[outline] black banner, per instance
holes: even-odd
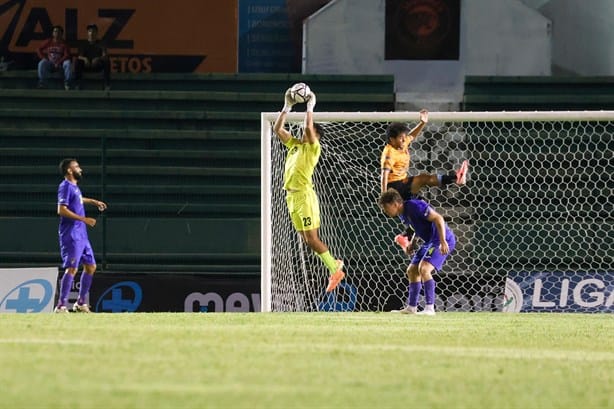
[[[120,312],[249,312],[260,311],[260,276],[235,276],[229,277],[211,276],[203,274],[167,273],[104,273],[95,273],[89,299],[89,303],[93,312],[115,313]],[[80,273],[75,278],[70,300],[74,301],[78,293]]]
[[[385,60],[459,60],[460,26],[460,0],[386,0]]]

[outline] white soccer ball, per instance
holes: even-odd
[[[300,82],[293,85],[290,89],[290,96],[295,103],[303,103],[308,101],[311,91],[308,85],[304,83]]]

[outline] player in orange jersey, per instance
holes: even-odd
[[[454,183],[461,185],[466,184],[466,175],[468,168],[468,160],[463,161],[459,170],[447,175],[423,174],[412,176],[408,175],[410,160],[409,146],[428,122],[428,111],[423,109],[420,113],[420,123],[411,130],[406,123],[390,123],[386,131],[387,143],[381,155],[381,194],[393,187],[399,192],[404,200],[414,198],[424,186],[443,186]]]

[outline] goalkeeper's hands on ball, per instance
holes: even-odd
[[[291,111],[293,106],[295,105],[295,101],[292,99],[291,94],[291,90],[292,89],[288,88],[285,93],[284,98],[284,105],[281,112],[288,113]]]
[[[316,104],[316,96],[314,92],[312,91],[311,91],[308,96],[306,103],[307,107],[306,110],[308,112],[313,112],[314,109]]]

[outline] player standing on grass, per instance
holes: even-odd
[[[334,258],[331,254],[326,244],[321,241],[318,235],[320,220],[319,201],[313,185],[312,177],[319,160],[321,151],[320,138],[324,137],[324,130],[322,126],[313,122],[313,110],[316,104],[316,96],[312,91],[306,100],[307,107],[305,115],[302,139],[295,138],[285,127],[286,117],[296,102],[290,97],[290,88],[285,92],[285,104],[274,125],[274,131],[280,140],[288,150],[285,162],[284,179],[284,189],[286,193],[286,202],[290,217],[294,227],[309,247],[317,254],[329,271],[329,281],[326,291],[330,292],[334,290],[345,276],[343,269],[343,262]]]
[[[399,192],[394,189],[390,189],[379,197],[378,203],[386,215],[390,217],[399,217],[404,225],[412,227],[418,237],[424,240],[424,244],[415,253],[406,272],[409,280],[407,307],[395,312],[407,314],[416,314],[419,296],[424,284],[425,296],[425,309],[417,314],[435,315],[434,305],[435,299],[435,288],[436,284],[432,276],[433,270],[440,270],[448,256],[455,249],[456,237],[444,220],[443,216],[434,210],[428,203],[421,199],[411,199],[404,201]],[[403,248],[408,256],[411,251],[411,245]]]
[[[405,200],[415,196],[423,186],[444,186],[454,183],[461,185],[466,184],[466,176],[469,161],[465,160],[457,171],[447,175],[422,174],[415,176],[408,176],[410,160],[409,146],[428,122],[428,111],[423,109],[420,113],[420,123],[411,130],[406,123],[390,123],[386,131],[387,143],[381,154],[381,194],[392,188],[396,189]]]
[[[61,160],[60,167],[61,174],[65,177],[58,187],[58,203],[57,212],[60,217],[59,232],[60,251],[65,271],[60,284],[60,295],[55,311],[59,313],[68,312],[67,306],[68,296],[79,265],[83,264],[84,269],[81,278],[78,299],[73,306],[73,311],[89,313],[90,309],[85,300],[91,286],[96,267],[96,263],[91,245],[88,238],[86,225],[93,227],[97,224],[95,218],[85,217],[84,204],[91,204],[97,207],[99,211],[103,211],[108,207],[104,202],[89,198],[82,197],[82,193],[77,185],[82,176],[82,171],[76,159],[69,158]]]

